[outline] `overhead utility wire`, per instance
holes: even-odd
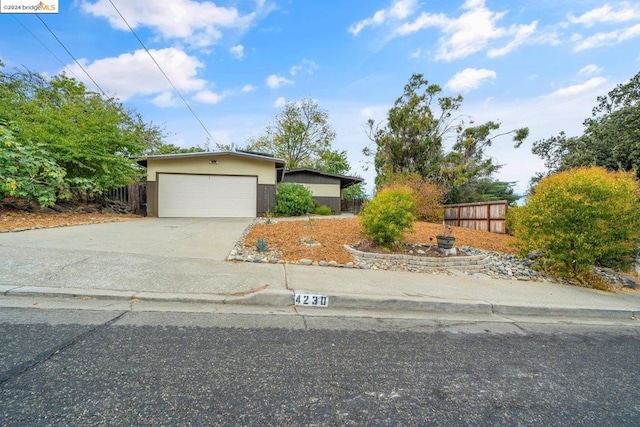
[[[141,40],[132,28],[119,10],[111,0],[108,1],[113,7],[138,41],[155,64],[186,106],[191,113],[201,126],[205,132],[212,142],[214,142],[214,139],[203,123],[174,84]]]
[[[47,51],[61,63],[63,67],[68,69],[68,71],[72,74],[78,79],[80,79],[78,77],[70,67],[66,64],[50,49],[44,44],[40,38],[39,38],[20,21],[16,16],[16,14],[11,14],[11,15],[24,29],[44,47]]]
[[[105,97],[109,97],[105,92],[98,84],[90,75],[69,50],[42,19],[39,14],[36,14],[37,17],[47,29],[64,49],[71,57],[75,62],[89,78]]]

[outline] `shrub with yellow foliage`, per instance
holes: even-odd
[[[627,272],[632,267],[637,255],[640,236],[640,186],[632,173],[611,172],[599,167],[581,167],[552,175],[542,180],[536,185],[524,206],[510,210],[507,216],[507,226],[519,240],[518,246],[523,256],[531,251],[542,251],[541,265],[544,270],[554,275],[569,278],[581,285],[600,288],[607,287],[593,272],[592,266],[608,267]]]

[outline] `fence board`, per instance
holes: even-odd
[[[146,202],[146,183],[140,182],[117,188],[111,189],[109,191],[109,198],[113,200],[117,200],[125,203],[131,206],[134,214],[143,214],[143,206]]]
[[[503,234],[507,233],[505,222],[505,216],[508,209],[508,205],[507,201],[497,201],[493,202],[484,202],[463,204],[445,205],[445,221],[447,225],[455,226]]]

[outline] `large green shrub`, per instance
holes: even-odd
[[[18,197],[37,204],[44,207],[54,205],[57,199],[68,196],[68,188],[65,182],[65,170],[58,165],[42,144],[34,144],[30,142],[22,143],[17,140],[11,130],[0,124],[0,200],[6,197]]]
[[[638,240],[640,236],[640,187],[631,173],[612,172],[596,167],[583,167],[555,174],[544,179],[535,187],[524,206],[510,211],[507,215],[507,226],[519,240],[519,247],[523,255],[533,250],[543,252],[542,267],[550,273],[574,279],[582,285],[598,286],[596,278],[592,273],[592,266],[596,265],[624,270],[631,268],[638,250]]]
[[[311,191],[302,185],[293,183],[283,183],[278,186],[276,197],[276,205],[274,211],[277,216],[295,216],[304,215],[313,212],[315,208],[313,197]]]
[[[395,187],[381,190],[376,195],[366,206],[360,216],[360,222],[362,230],[365,235],[376,243],[386,248],[390,248],[402,242],[405,232],[411,230],[416,219],[416,209],[415,196],[412,190],[406,187]]]

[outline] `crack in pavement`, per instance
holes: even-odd
[[[104,323],[96,326],[88,330],[73,337],[69,340],[51,349],[41,352],[33,358],[25,362],[21,363],[6,371],[0,374],[0,385],[14,378],[51,359],[57,354],[76,344],[78,341],[93,334],[98,331],[104,329],[117,321],[129,312],[125,311]]]

